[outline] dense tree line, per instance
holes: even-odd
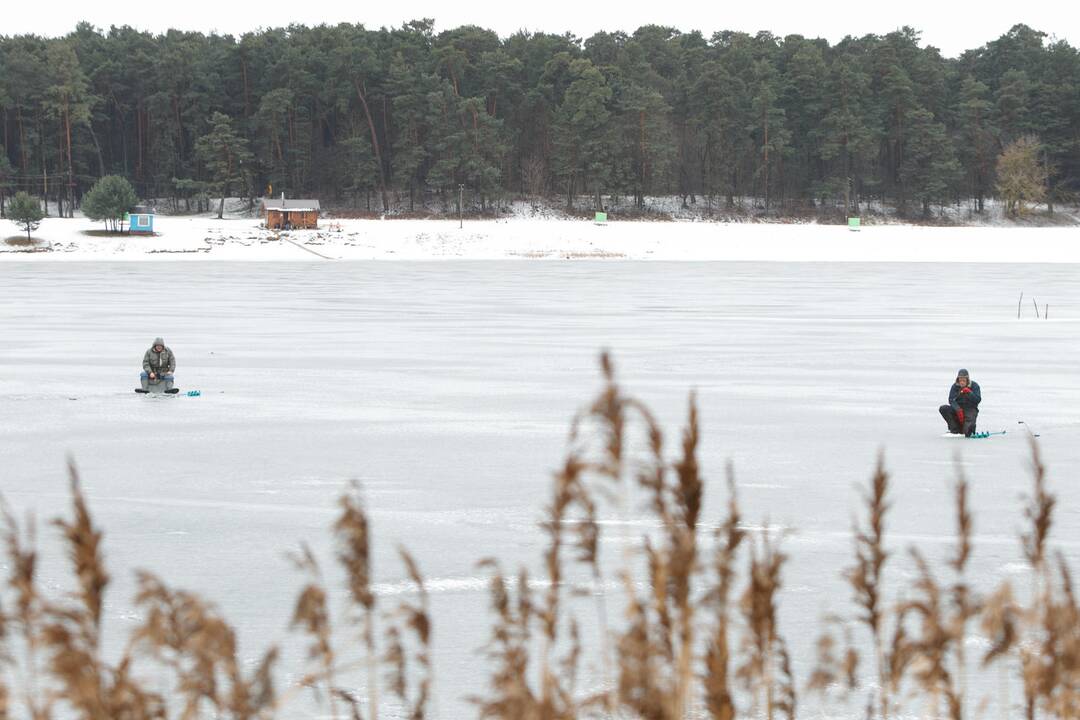
[[[711,37],[655,26],[588,37],[521,32],[504,39],[475,25],[436,33],[427,19],[392,29],[370,30],[358,25],[276,28],[236,37],[171,30],[159,36],[124,26],[100,31],[84,23],[64,38],[0,37],[0,199],[21,189],[47,198],[68,215],[97,178],[114,174],[128,178],[142,197],[168,201],[179,208],[206,209],[210,196],[285,193],[384,210],[431,202],[455,203],[460,186],[480,209],[509,197],[544,195],[591,206],[614,194],[643,206],[648,195],[672,195],[716,209],[750,202],[761,211],[785,213],[816,207],[856,213],[866,200],[882,201],[910,214],[930,214],[935,206],[971,199],[979,211],[996,190],[998,159],[1011,142],[1024,138],[1037,142],[1051,203],[1074,199],[1080,188],[1080,53],[1024,25],[955,59],[944,58],[909,27],[883,36],[847,37],[832,47],[824,40],[722,31]]]

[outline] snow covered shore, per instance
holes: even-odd
[[[1080,263],[1080,231],[1075,227],[1040,228],[867,226],[855,233],[842,226],[809,224],[752,224],[697,222],[611,222],[601,226],[585,220],[540,219],[466,220],[462,229],[452,220],[396,220],[324,219],[319,230],[282,232],[262,230],[259,219],[158,216],[155,236],[103,236],[100,224],[82,218],[45,220],[36,233],[34,250],[0,240],[0,261],[129,260],[251,260],[255,261],[553,259],[603,259],[705,261],[1005,262]],[[8,223],[1,236],[18,241],[14,226]]]

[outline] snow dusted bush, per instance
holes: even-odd
[[[111,175],[99,179],[83,199],[81,209],[86,217],[92,220],[105,222],[108,231],[119,232],[125,215],[134,209],[138,201],[135,191],[129,182],[121,176]]]

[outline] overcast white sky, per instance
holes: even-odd
[[[223,2],[219,0],[189,0],[165,3],[142,0],[81,1],[55,0],[45,3],[21,2],[8,4],[0,17],[0,35],[31,33],[54,36],[68,33],[80,19],[102,28],[123,23],[158,33],[170,27],[235,34],[264,27],[298,24],[357,22],[369,27],[397,26],[409,20],[432,16],[439,31],[470,23],[491,29],[504,37],[520,29],[561,33],[568,31],[585,38],[597,31],[632,30],[647,23],[669,25],[685,30],[700,30],[708,36],[716,30],[770,31],[779,36],[795,33],[837,41],[846,35],[883,34],[907,24],[921,31],[923,44],[937,47],[950,58],[1002,35],[1013,25],[1021,22],[1080,47],[1080,3],[1075,0],[988,0],[984,2],[957,2],[922,0],[843,0],[829,3],[747,0],[738,3],[704,2],[629,2],[616,3],[563,0],[456,2],[444,0],[412,0],[408,2],[334,2],[326,3],[271,0],[260,2]]]

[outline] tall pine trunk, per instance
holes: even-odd
[[[68,186],[67,190],[68,210],[68,217],[73,219],[74,195],[75,183],[74,178],[72,148],[70,108],[65,107],[64,120],[65,118],[66,143],[68,162]]]
[[[380,148],[376,131],[370,111],[360,81],[354,81],[354,85],[359,99],[363,108],[372,139],[372,145],[376,158],[380,188],[384,212],[389,212],[389,205],[385,182],[384,172]]]
[[[764,145],[763,149],[764,157],[763,168],[765,213],[768,214],[770,197],[769,194],[769,123],[768,110],[765,111],[764,118]]]

